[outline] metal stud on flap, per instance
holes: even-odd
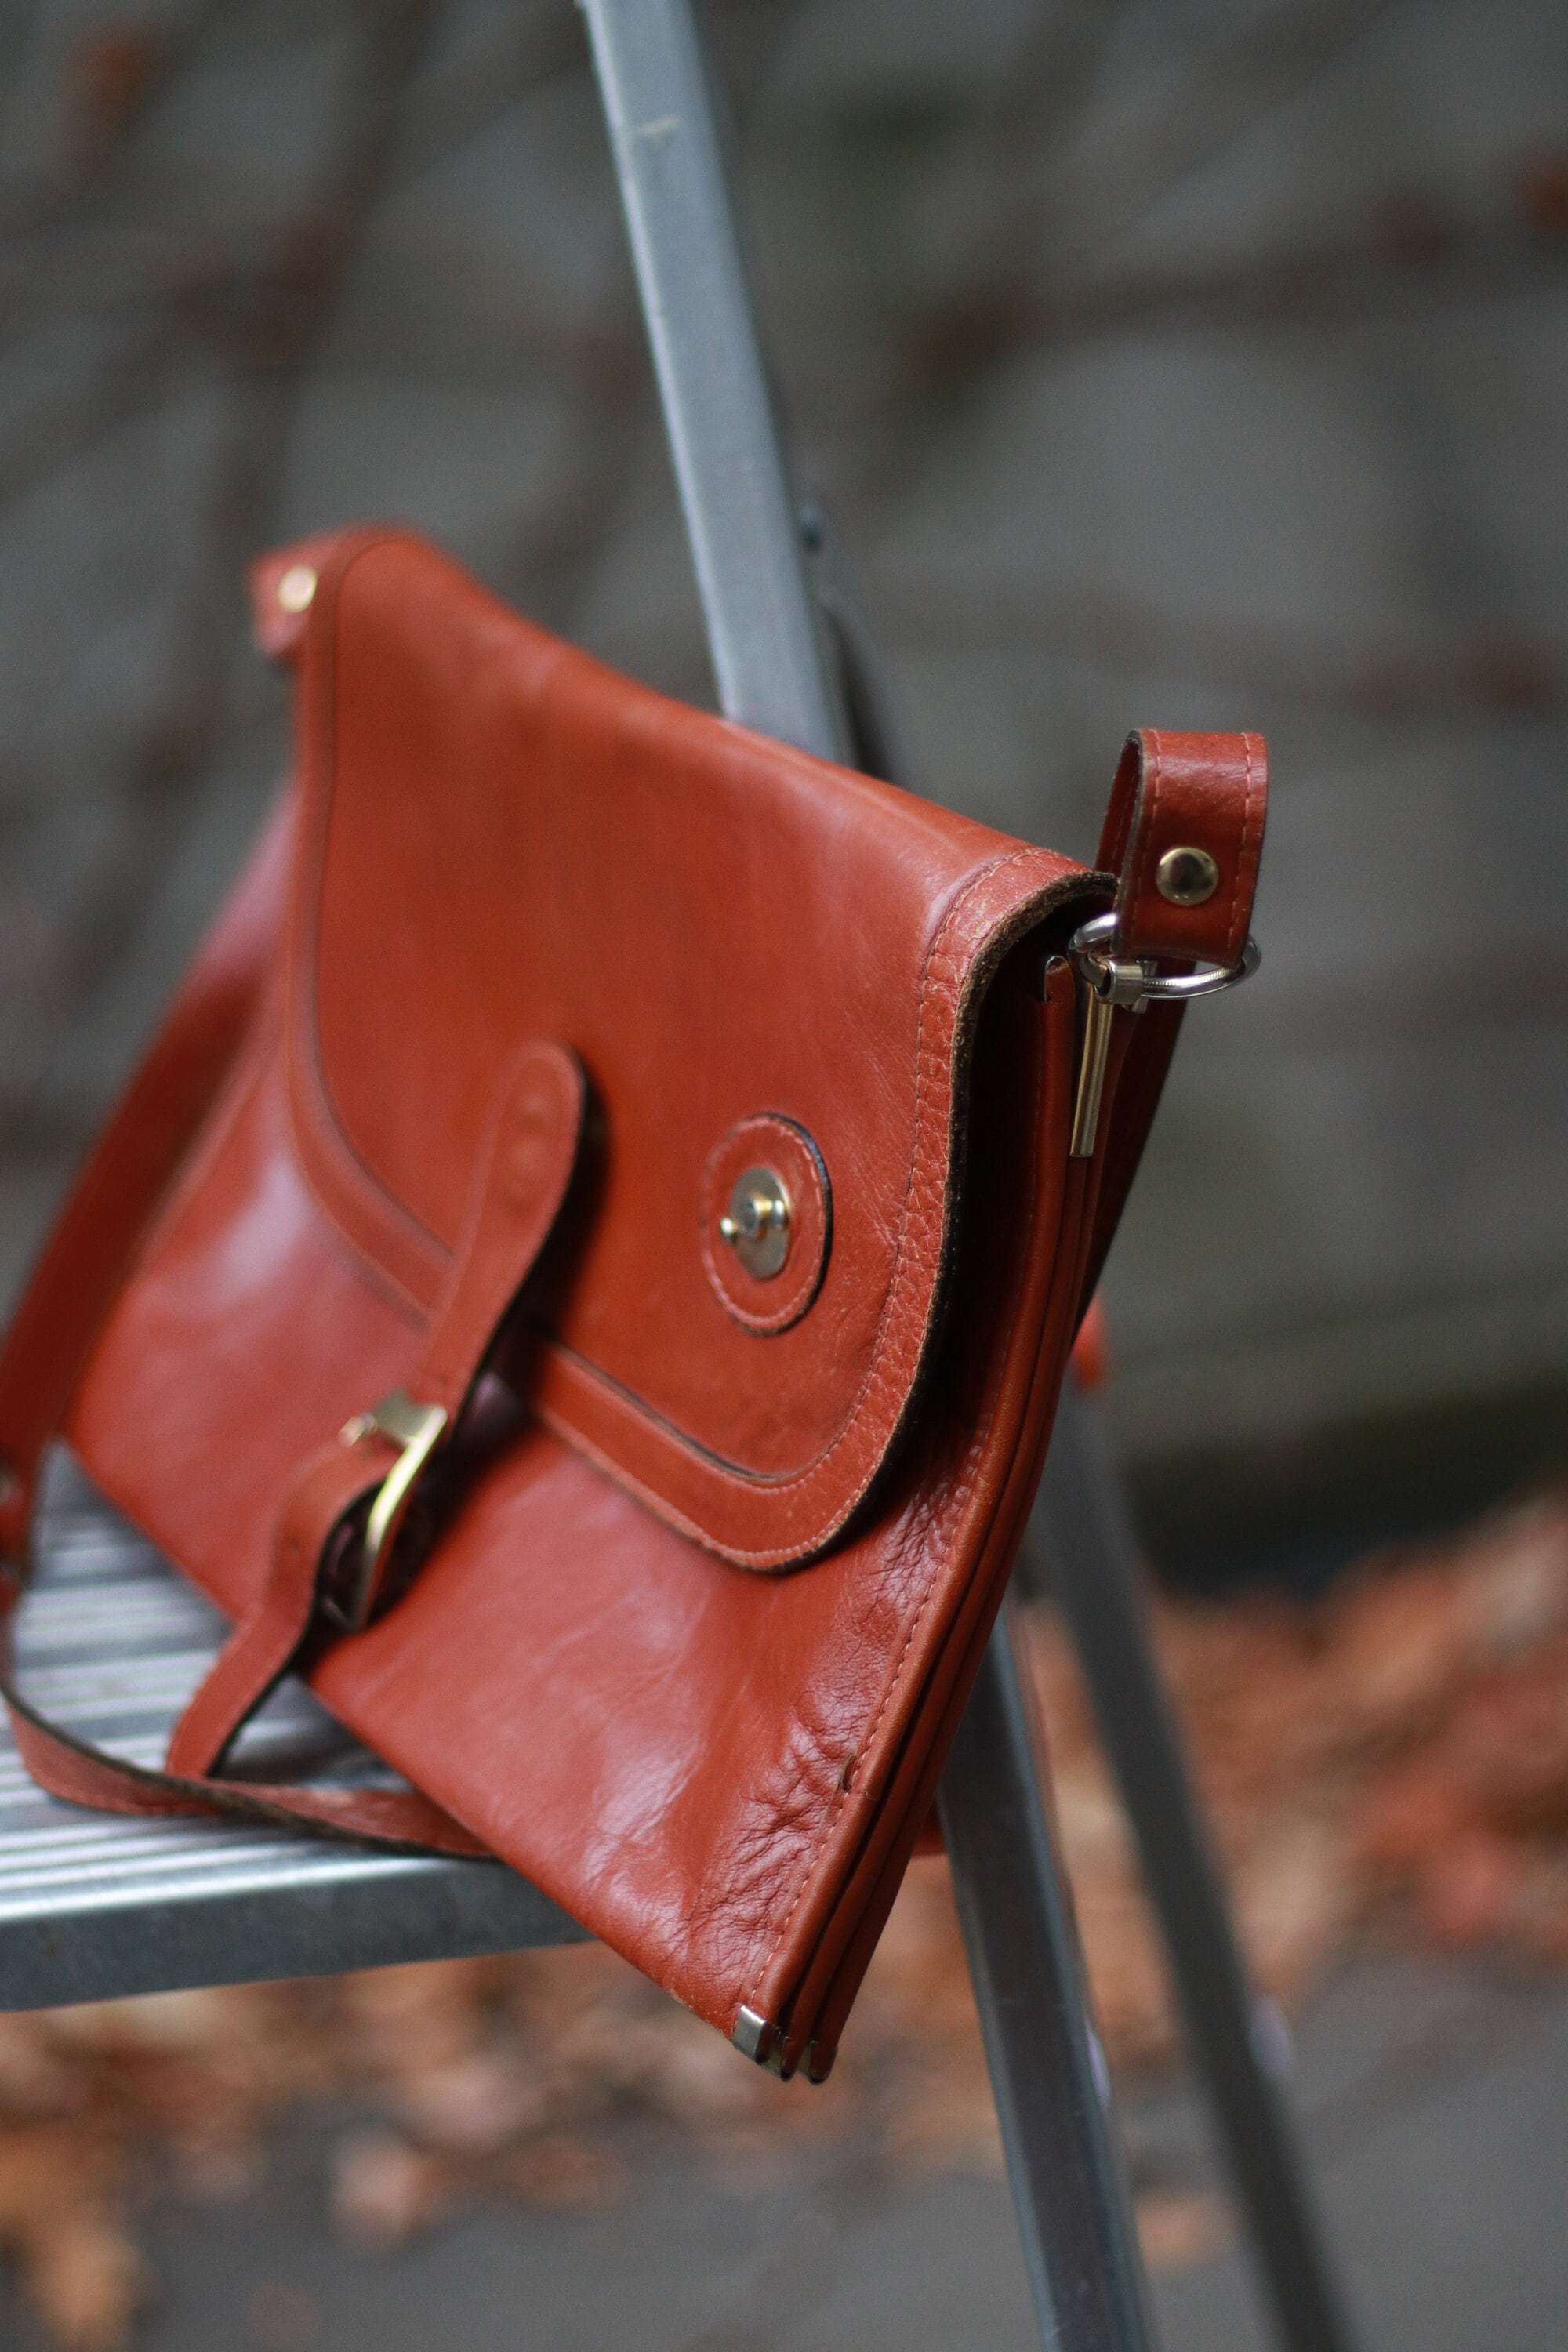
[[[791,1203],[782,1179],[771,1167],[755,1166],[742,1171],[731,1191],[726,1213],[718,1221],[721,1238],[732,1249],[739,1262],[754,1279],[766,1280],[779,1274],[786,1262],[790,1245]]]
[[[277,602],[282,610],[291,614],[300,614],[307,610],[314,598],[318,583],[318,575],[313,567],[304,564],[296,564],[287,569],[278,582],[276,592]]]

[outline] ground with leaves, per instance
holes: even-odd
[[[998,2164],[994,2123],[945,1867],[937,1860],[912,1867],[829,2085],[782,2089],[601,1948],[586,1947],[279,1985],[172,1995],[0,2020],[0,2240],[60,2352],[105,2352],[126,2342],[157,2285],[137,2245],[137,2209],[153,2195],[242,2196],[285,2116],[311,2107],[340,2117],[331,2165],[331,2221],[363,2249],[393,2248],[479,2199],[579,2209],[612,2199],[660,2146],[693,2144],[730,2168],[764,2165],[802,2142],[834,2143],[893,2173]],[[1224,1608],[1161,1603],[1157,1635],[1229,1870],[1237,1913],[1258,1979],[1289,2010],[1358,1937],[1489,1948],[1528,1969],[1568,1965],[1568,1499],[1552,1494],[1495,1517],[1448,1546],[1374,1559],[1313,1607],[1256,1594]],[[1165,2065],[1178,2047],[1170,1993],[1129,1838],[1069,1652],[1052,1620],[1031,1620],[1034,1657],[1052,1748],[1057,1802],[1100,2020],[1115,2065],[1127,2076]],[[1226,2230],[1215,2199],[1151,2189],[1139,2202],[1146,2249],[1158,2268],[1201,2259]],[[300,2341],[283,2305],[260,2326],[263,2340]]]

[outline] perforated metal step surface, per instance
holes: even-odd
[[[29,2008],[204,1984],[250,1980],[581,1940],[584,1931],[528,1882],[498,1864],[395,1856],[262,1828],[195,1820],[141,1821],[84,1811],[47,1797],[29,1778],[0,1718],[0,2009]],[[222,1619],[95,1495],[66,1455],[52,1463],[42,1517],[39,1571],[21,1610],[16,1646],[22,1688],[64,1727],[143,1765],[160,1763],[170,1727],[223,1636]],[[300,1685],[286,1682],[245,1738],[239,1769],[393,1785],[384,1766],[344,1735]]]

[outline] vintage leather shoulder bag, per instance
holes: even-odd
[[[258,567],[259,635],[297,673],[297,763],[279,813],[62,1214],[0,1357],[0,1544],[18,1598],[41,1455],[63,1435],[100,1489],[227,1614],[235,1631],[175,1728],[163,1771],[142,1770],[53,1727],[7,1682],[18,1743],[36,1777],[64,1798],[122,1811],[243,1813],[388,1843],[502,1857],[758,2060],[822,2077],[921,1824],[1030,1508],[1065,1361],[1132,1177],[1189,993],[1242,969],[1265,814],[1265,751],[1257,736],[1140,734],[1121,760],[1099,872],[660,697],[521,621],[424,542],[369,530],[309,542]],[[224,1771],[237,1732],[290,1668],[410,1786],[263,1786]]]

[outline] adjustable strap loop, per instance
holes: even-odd
[[[419,1791],[303,1789],[224,1780],[215,1770],[240,1727],[291,1664],[314,1619],[321,1556],[397,1461],[397,1448],[326,1446],[296,1481],[265,1591],[224,1649],[178,1727],[164,1770],[147,1770],[78,1738],[44,1717],[16,1685],[8,1621],[24,1591],[39,1464],[62,1425],[91,1352],[154,1213],[256,1029],[276,960],[289,877],[292,811],[285,803],[197,957],[154,1044],[87,1165],[31,1279],[0,1354],[0,1686],[24,1763],[41,1786],[68,1801],[134,1815],[215,1814],[252,1819],[403,1850],[482,1857],[489,1849]],[[484,1181],[414,1384],[457,1418],[497,1328],[553,1226],[572,1172],[584,1111],[583,1073],[566,1048],[548,1043],[525,1047],[505,1079]]]
[[[582,1066],[569,1048],[553,1041],[535,1041],[521,1050],[506,1074],[464,1235],[409,1391],[396,1391],[302,1464],[282,1508],[266,1585],[189,1703],[169,1745],[169,1768],[186,1774],[215,1771],[245,1723],[291,1664],[321,1612],[342,1632],[363,1631],[380,1599],[409,1507],[430,1459],[458,1427],[484,1362],[559,1217],[575,1164],[586,1105]]]
[[[1265,740],[1255,733],[1189,733],[1144,729],[1129,736],[1116,774],[1098,863],[1117,876],[1117,946],[1120,956],[1230,969],[1239,963],[1247,940],[1267,809],[1268,767]]]
[[[1068,949],[1084,989],[1082,1032],[1069,1148],[1073,1159],[1089,1159],[1096,1149],[1115,1011],[1141,1013],[1152,1001],[1170,1004],[1178,1014],[1184,1004],[1237,984],[1255,972],[1261,957],[1249,929],[1267,807],[1267,754],[1262,737],[1249,734],[1179,734],[1142,730],[1129,737],[1116,773],[1099,862],[1118,877],[1114,908],[1080,927]]]

